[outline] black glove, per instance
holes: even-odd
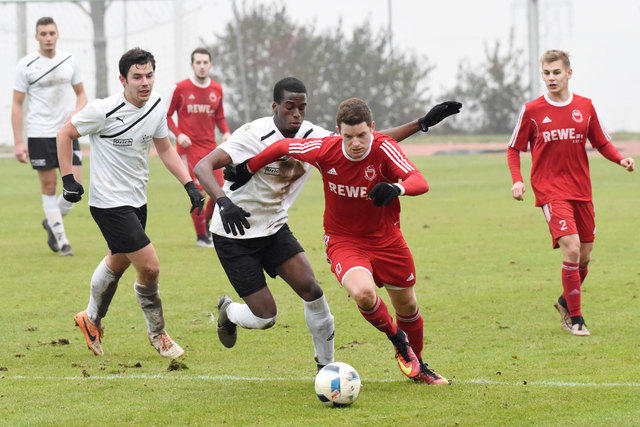
[[[204,206],[204,202],[205,198],[200,191],[196,186],[193,181],[188,181],[184,186],[184,187],[188,194],[191,202],[192,208],[191,206],[190,213],[192,213],[197,207],[197,215],[201,215],[200,214]]]
[[[451,115],[459,113],[462,106],[461,102],[450,101],[446,101],[435,106],[422,118],[418,119],[418,123],[420,128],[422,132],[427,132],[429,128],[435,125],[441,121],[445,118]]]
[[[250,224],[245,217],[250,217],[250,213],[234,204],[228,197],[222,197],[215,200],[219,207],[219,212],[226,234],[232,233],[235,237],[238,231],[242,235],[244,235],[244,228],[250,228]]]
[[[401,191],[397,186],[386,182],[382,182],[377,184],[373,187],[369,193],[369,197],[373,200],[373,204],[376,206],[388,206],[394,199],[400,195]]]
[[[239,188],[243,186],[251,179],[254,174],[249,171],[247,165],[250,159],[249,159],[235,166],[227,165],[224,170],[223,174],[225,180],[234,183],[230,186],[230,190],[234,191]]]
[[[76,181],[73,174],[67,174],[62,177],[63,185],[63,196],[65,200],[75,203],[81,200],[81,197],[84,192],[83,186],[80,183]]]

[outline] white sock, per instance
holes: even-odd
[[[69,243],[69,242],[65,233],[62,217],[62,215],[57,203],[57,199],[55,195],[43,195],[42,196],[44,212],[49,225],[55,237],[60,248],[64,245]]]
[[[314,301],[304,301],[304,306],[305,318],[307,326],[312,335],[313,342],[315,351],[315,355],[319,364],[325,365],[334,361],[334,318],[331,313],[328,304],[324,295]]]
[[[62,194],[60,194],[60,195],[57,199],[57,205],[63,217],[67,215],[71,209],[75,206],[75,203],[70,202],[65,199],[64,198]]]
[[[231,322],[246,329],[267,329],[275,324],[277,315],[269,319],[265,319],[255,316],[247,305],[233,302],[227,307],[227,316]]]
[[[103,259],[97,267],[93,274],[91,281],[91,290],[89,303],[86,311],[90,322],[94,325],[100,327],[101,325],[101,319],[105,317],[112,299],[116,291],[121,274],[117,274],[106,266],[106,259]]]
[[[134,287],[136,298],[142,310],[146,320],[150,337],[154,338],[164,333],[164,320],[161,300],[159,294],[159,285],[157,284],[150,286],[144,286],[135,281]]]

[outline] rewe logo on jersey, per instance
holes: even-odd
[[[367,198],[367,187],[363,186],[354,186],[332,183],[334,182],[329,181],[328,184],[330,191],[340,196],[352,198]]]
[[[187,105],[187,112],[190,113],[199,113],[212,114],[213,110],[209,104],[191,104]]]
[[[555,129],[550,131],[546,131],[542,132],[544,142],[559,141],[573,140],[575,142],[579,142],[584,139],[584,135],[577,133],[575,128],[566,128],[562,129]]]
[[[553,121],[547,116],[546,115],[542,122],[543,124],[550,123]]]

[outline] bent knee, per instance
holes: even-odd
[[[274,316],[269,318],[262,318],[256,317],[257,323],[257,329],[268,329],[272,327],[276,323],[277,315]]]
[[[374,289],[365,288],[361,288],[351,293],[351,297],[355,300],[358,306],[366,310],[372,309],[377,301],[377,295]]]

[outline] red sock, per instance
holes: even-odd
[[[207,203],[203,211],[206,221],[207,225],[210,222],[213,215],[215,204],[215,203],[212,198],[208,198]]]
[[[198,215],[197,213],[198,209],[195,209],[191,214],[192,219],[196,233],[198,236],[207,234],[207,230],[206,227],[207,223],[204,210]]]
[[[581,284],[583,283],[588,273],[588,266],[583,267],[585,268],[579,268],[579,271]]]
[[[579,265],[576,263],[563,262],[562,271],[562,275],[563,295],[567,303],[568,310],[571,317],[582,315],[581,310],[581,293]]]
[[[407,335],[412,348],[418,359],[421,359],[421,352],[423,348],[423,319],[418,308],[415,314],[408,316],[402,316],[396,313],[396,319],[398,328],[405,332]]]
[[[379,330],[385,333],[389,337],[394,336],[397,332],[397,327],[393,322],[393,320],[388,311],[387,307],[380,297],[377,295],[377,300],[373,308],[367,311],[358,306],[361,313],[366,320]]]

